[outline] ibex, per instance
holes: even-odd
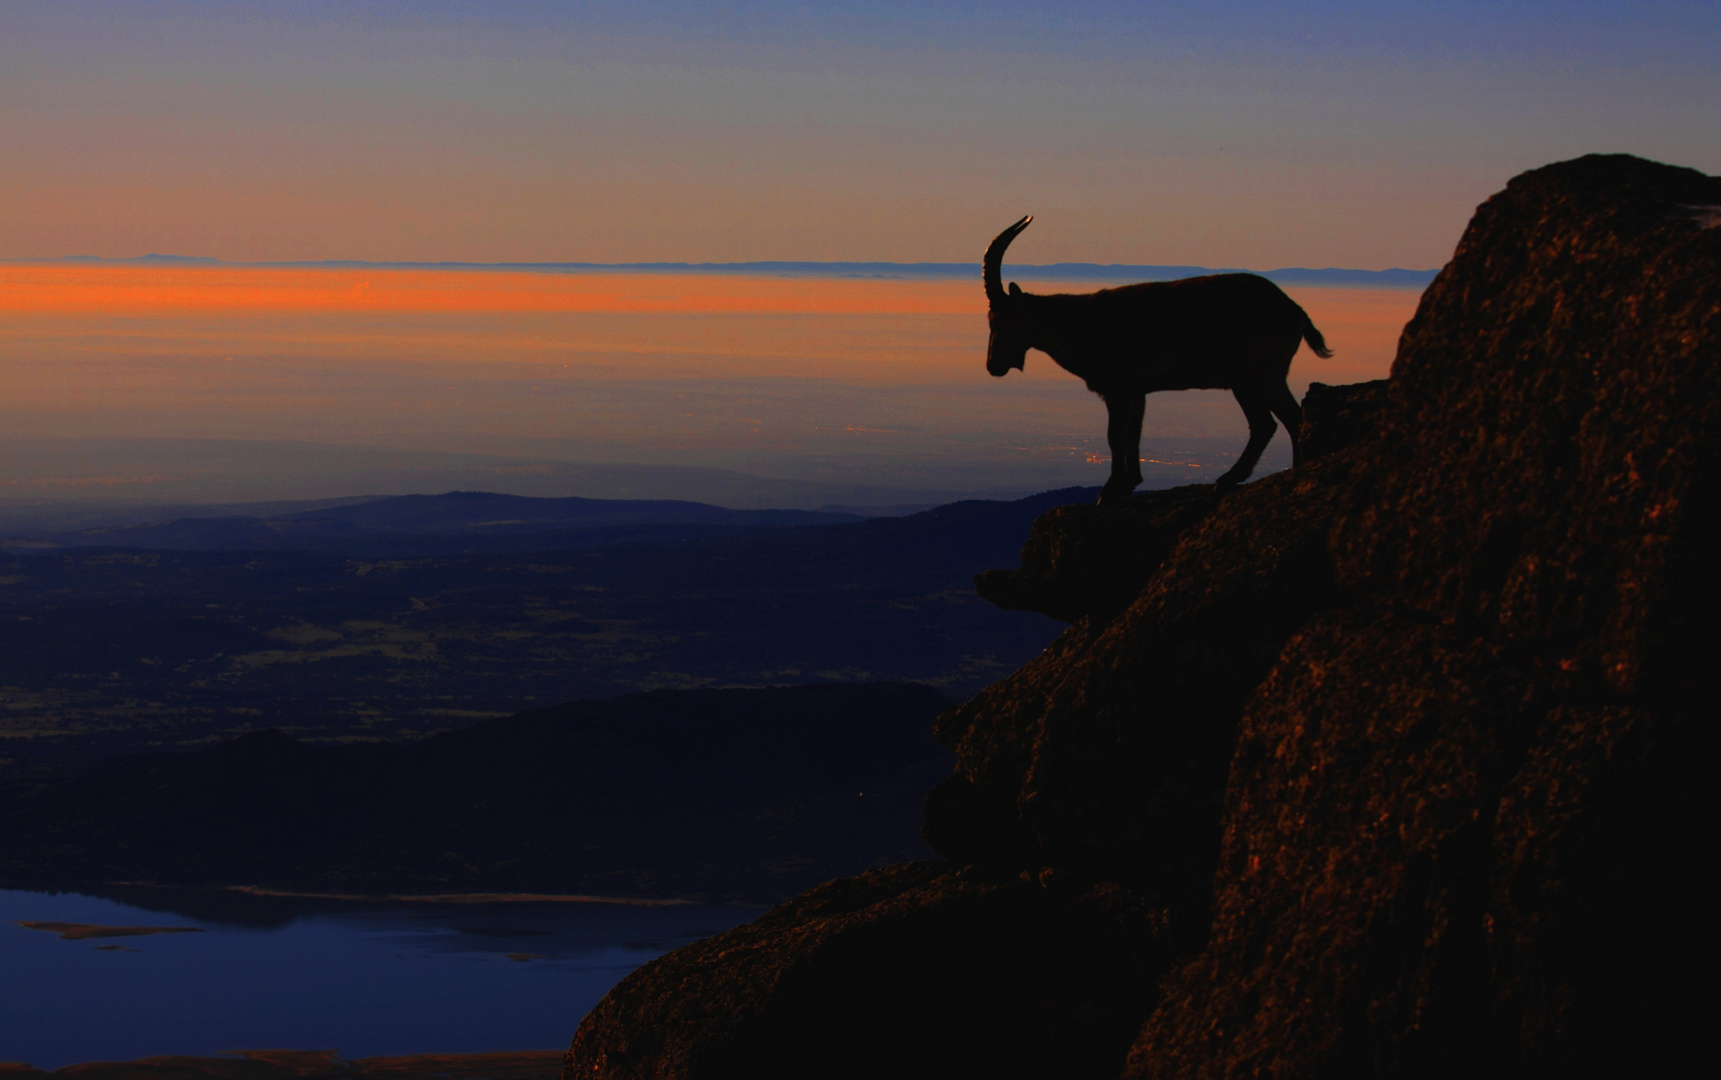
[[[997,378],[1024,368],[1027,349],[1039,349],[1101,396],[1107,407],[1111,472],[1098,501],[1125,499],[1141,481],[1139,440],[1147,392],[1202,388],[1231,390],[1247,419],[1250,435],[1242,455],[1216,483],[1225,490],[1248,478],[1275,431],[1274,414],[1288,426],[1295,465],[1301,408],[1286,382],[1289,367],[1302,341],[1323,358],[1333,355],[1303,309],[1273,283],[1255,274],[1234,273],[1124,286],[1085,294],[1033,295],[1002,284],[1001,265],[1006,247],[1033,220],[1030,214],[998,235],[984,254],[983,277],[989,304],[988,372]]]

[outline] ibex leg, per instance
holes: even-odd
[[[1110,478],[1103,488],[1098,501],[1102,503],[1128,497],[1142,480],[1140,465],[1140,437],[1146,395],[1139,393],[1107,394],[1104,399],[1108,410],[1108,444],[1112,457]]]
[[[1285,426],[1291,442],[1293,467],[1300,463],[1299,438],[1302,413],[1299,402],[1286,384],[1278,383],[1268,388],[1269,402],[1271,410]]]
[[[1237,461],[1216,483],[1221,490],[1230,489],[1249,477],[1276,430],[1267,393],[1254,386],[1247,389],[1237,388],[1232,391],[1247,418],[1250,434],[1246,447]]]

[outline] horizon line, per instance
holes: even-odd
[[[976,276],[978,263],[765,260],[736,262],[641,262],[625,263],[559,262],[379,261],[344,259],[268,261],[231,261],[213,257],[153,253],[134,257],[71,256],[2,260],[10,265],[52,263],[314,269],[397,269],[529,272],[542,273],[674,273],[881,278],[952,279]],[[1181,265],[1062,263],[1009,266],[1007,274],[1035,280],[1157,281],[1220,273],[1252,273],[1286,284],[1338,284],[1385,287],[1427,287],[1439,270],[1284,267],[1266,270]]]

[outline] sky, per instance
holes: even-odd
[[[1061,263],[1434,270],[1446,262],[1475,206],[1520,171],[1592,151],[1622,151],[1721,172],[1721,5],[1706,3],[1272,3],[506,2],[0,2],[0,502],[69,497],[238,501],[481,487],[524,494],[682,497],[742,506],[901,503],[1102,482],[1107,466],[1102,405],[1041,355],[1003,381],[983,375],[984,305],[977,281],[773,278],[112,266],[37,261],[163,253],[249,263],[331,260],[420,263],[852,261],[972,263],[1000,228],[1034,213],[1006,265]],[[1339,356],[1297,359],[1291,386],[1384,377],[1416,290],[1293,288]],[[1150,486],[1213,478],[1243,446],[1242,416],[1223,390],[1152,396],[1142,451]],[[1282,435],[1262,467],[1289,463]]]
[[[710,274],[567,274],[379,267],[326,269],[38,263],[0,266],[0,500],[244,501],[480,488],[521,494],[688,498],[737,506],[932,503],[973,495],[1000,497],[1100,482],[1108,465],[1103,404],[1040,354],[1006,380],[984,374],[985,298],[977,281]],[[1339,353],[1329,360],[1301,352],[1291,371],[1292,388],[1381,377],[1418,296],[1414,289],[1290,286]],[[1151,487],[1214,479],[1245,442],[1244,418],[1226,392],[1154,395],[1142,450]],[[1265,467],[1289,464],[1283,437]],[[647,468],[592,472],[593,465]]]
[[[1592,151],[1620,151],[1721,171],[1721,6],[1710,2],[1560,3],[738,3],[358,2],[0,3],[0,259],[163,252],[252,261],[312,259],[515,261],[967,260],[1021,213],[1037,215],[1011,255],[1019,261],[1433,269],[1444,262],[1474,206],[1518,171]]]

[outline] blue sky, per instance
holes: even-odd
[[[1475,204],[1521,170],[1590,151],[1624,151],[1721,172],[1721,4],[775,4],[362,3],[60,4],[0,7],[0,200],[0,258],[166,251],[237,259],[688,260],[808,259],[963,260],[1023,211],[1038,217],[1012,256],[1023,261],[1435,267],[1444,261]]]

